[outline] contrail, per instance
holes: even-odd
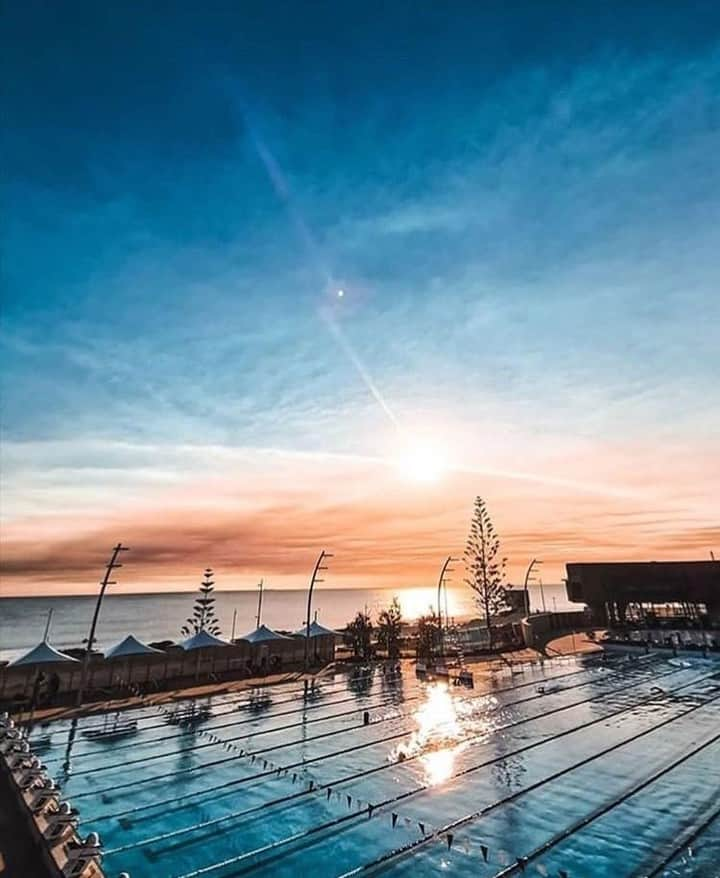
[[[340,327],[327,310],[321,308],[318,313],[341,349],[353,365],[369,391],[393,425],[400,431],[400,423],[380,392],[372,377],[354,350]]]
[[[284,205],[319,274],[323,277],[326,289],[332,289],[334,284],[333,274],[328,268],[321,249],[304,218],[294,202],[287,180],[277,160],[250,120],[248,111],[243,110],[242,115],[253,146],[273,188],[278,198]],[[317,311],[321,319],[338,346],[348,359],[373,398],[398,432],[402,430],[400,422],[380,391],[371,375],[346,336],[338,322],[327,307],[319,307]],[[583,492],[621,497],[631,496],[632,492],[604,485],[598,485],[523,472],[461,466],[445,466],[446,471],[452,471],[491,476],[558,486]],[[386,464],[395,463],[386,459],[375,459],[380,463]]]
[[[322,252],[310,228],[294,202],[285,175],[270,149],[244,114],[251,141],[278,198],[285,206],[299,236],[305,245],[319,273],[323,276],[326,288],[331,288],[333,283],[333,275],[326,265]],[[398,420],[380,392],[372,377],[331,313],[325,308],[320,307],[317,312],[340,348],[354,367],[369,392],[396,429],[401,429]]]

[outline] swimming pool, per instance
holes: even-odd
[[[297,876],[304,869],[317,878],[355,874],[494,876],[519,874],[558,876],[716,876],[720,834],[720,665],[711,659],[616,656],[602,662],[594,658],[551,661],[494,675],[486,690],[459,690],[417,680],[409,669],[364,668],[323,678],[307,696],[297,682],[185,704],[139,709],[119,716],[137,721],[137,729],[113,740],[84,735],[114,722],[96,716],[35,726],[30,741],[44,742],[43,760],[81,816],[81,831],[99,831],[106,851],[104,865],[109,878],[126,869],[133,878],[155,876],[227,878],[233,875]]]

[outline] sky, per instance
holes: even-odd
[[[302,587],[321,548],[333,553],[326,585],[398,587],[433,583],[445,556],[462,552],[475,495],[484,496],[502,541],[510,580],[518,582],[531,558],[543,558],[545,581],[560,582],[566,561],[704,558],[720,551],[720,12],[713,2],[343,3],[7,3],[4,32],[4,149],[0,355],[2,371],[2,594],[93,592],[111,547],[119,540],[130,546],[116,590],[194,589],[205,566],[215,567],[218,588]]]

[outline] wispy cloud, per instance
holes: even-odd
[[[221,147],[174,155],[136,142],[153,120],[118,134],[111,151],[98,131],[74,143],[73,177],[19,173],[9,186],[12,208],[4,235],[8,308],[0,338],[3,367],[3,560],[11,587],[83,587],[117,537],[134,544],[135,588],[210,562],[240,577],[266,572],[296,581],[320,542],[336,547],[338,576],[417,580],[435,556],[461,544],[473,494],[488,495],[516,571],[533,554],[543,555],[559,577],[563,559],[702,555],[717,537],[720,423],[718,324],[720,320],[720,193],[718,103],[720,48],[704,44],[696,54],[601,48],[566,66],[539,55],[487,76],[396,91],[390,76],[379,94],[364,94],[367,64],[354,85],[363,110],[346,119],[334,95],[309,82],[288,110],[284,91],[256,95],[247,111],[236,77],[207,76],[200,103],[218,111],[196,136],[222,128]],[[425,435],[443,448],[451,464],[443,481],[421,491],[401,482],[392,461]],[[329,310],[329,294],[340,284],[347,294]]]

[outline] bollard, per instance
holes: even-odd
[[[370,722],[370,716],[369,711],[365,710],[363,716],[363,724],[367,726]]]

